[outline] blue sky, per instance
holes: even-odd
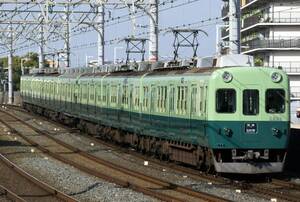
[[[221,14],[222,0],[201,0],[190,4],[168,10],[160,13],[159,20],[159,27],[161,28],[191,23],[212,18],[219,17]],[[201,56],[211,55],[215,53],[216,29],[216,25],[215,21],[204,23],[209,26],[199,27],[207,32],[209,35],[208,37],[200,36],[200,46],[198,51],[198,55]],[[86,56],[90,59],[96,59],[97,53],[97,47],[88,47],[90,48],[72,49],[72,61],[73,66],[80,66],[85,64]],[[106,40],[126,36],[131,33],[132,28],[132,24],[129,22],[108,27],[106,30]],[[163,32],[164,33],[160,33],[159,44],[159,56],[165,57],[173,55],[173,49],[172,45],[174,38],[172,34]],[[71,46],[80,46],[81,44],[85,44],[95,42],[97,39],[96,33],[89,33],[82,35],[71,38]],[[124,49],[118,48],[117,55],[120,58],[125,58],[125,46],[124,41],[116,44],[107,46],[106,49],[106,60],[113,60],[114,47],[124,47]],[[137,20],[137,24],[148,25],[148,18],[144,17]],[[183,58],[192,54],[189,50],[185,49],[179,53]],[[148,29],[144,29],[138,28],[137,33],[148,31]],[[112,14],[118,16],[117,11],[112,11]],[[182,2],[186,2],[189,0],[182,0]]]

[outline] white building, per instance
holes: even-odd
[[[290,0],[241,0],[241,33],[242,53],[252,55],[255,57],[255,61],[257,65],[276,67],[281,67],[289,75],[291,88],[291,96],[293,100],[300,100],[300,1]],[[223,19],[225,23],[228,22],[228,0],[224,0],[224,6],[222,12]],[[228,41],[228,30],[225,28],[222,32],[222,38],[224,41]],[[293,103],[295,106],[300,105],[300,103]],[[226,52],[226,48],[222,51]]]

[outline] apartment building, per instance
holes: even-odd
[[[252,55],[254,56],[256,65],[267,66],[281,68],[286,71],[290,78],[291,90],[291,96],[293,100],[300,100],[300,1],[294,0],[241,0],[241,37],[242,53]],[[224,0],[224,5],[222,11],[222,16],[225,23],[229,21],[228,15],[229,11],[228,0]],[[229,40],[228,29],[224,28],[222,31],[222,39],[225,43]],[[222,50],[225,54],[228,48],[224,45]]]

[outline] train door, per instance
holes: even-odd
[[[261,86],[253,85],[248,84],[250,85],[244,85],[248,87],[246,88],[248,89],[241,89],[241,91],[236,93],[237,95],[237,101],[241,100],[240,101],[241,105],[241,109],[237,109],[239,116],[239,120],[243,121],[244,119],[244,124],[241,124],[240,133],[241,134],[239,138],[241,143],[246,144],[251,147],[253,145],[257,144],[257,135],[261,132],[260,129],[260,122],[256,121],[261,119],[260,117],[262,113],[261,113],[264,109],[261,108],[260,103],[264,103],[266,99],[261,99],[263,98],[265,93],[261,91],[262,92],[259,91],[260,87]],[[263,136],[259,138],[263,142],[266,136]]]

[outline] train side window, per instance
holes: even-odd
[[[282,89],[268,89],[266,92],[266,112],[269,113],[284,113],[285,111],[285,91]]]
[[[128,85],[124,85],[123,88],[122,100],[122,104],[126,106],[128,105],[128,100],[129,94],[128,90],[129,92]]]
[[[72,88],[72,84],[69,84],[68,88],[69,86],[68,91],[68,95],[70,101],[71,99],[71,94]]]
[[[137,110],[139,109],[140,99],[140,87],[139,86],[135,86],[134,91],[134,109]]]
[[[90,101],[93,102],[95,97],[94,92],[95,94],[94,84],[91,84],[90,87]]]
[[[149,87],[148,86],[144,86],[143,89],[143,110],[146,111],[148,107],[148,104],[149,100],[148,102],[149,96]]]
[[[191,113],[193,116],[197,115],[197,110],[198,112],[197,108],[197,104],[198,100],[197,97],[197,93],[198,89],[195,87],[193,87],[191,93]]]
[[[186,112],[187,108],[187,103],[188,87],[186,86],[178,86],[177,89],[177,113],[179,114],[183,114],[183,116]]]
[[[117,85],[112,85],[111,88],[111,95],[110,93],[111,97],[111,102],[112,104],[116,104],[117,102]]]
[[[100,104],[101,102],[101,85],[97,85],[96,89],[97,103]]]
[[[167,93],[167,87],[165,86],[161,86],[157,88],[158,90],[157,103],[157,107],[156,111],[159,112],[164,112],[166,111],[166,107]]]
[[[158,99],[157,96],[157,89],[153,84],[151,87],[151,99],[150,108],[151,112],[154,112],[158,110],[156,109],[154,108],[157,108],[155,104],[157,99]]]
[[[106,103],[106,95],[107,91],[106,93],[107,89],[107,85],[103,85],[103,89],[102,96],[103,94],[102,99],[103,103]]]
[[[83,99],[86,100],[87,98],[87,84],[84,84],[83,87]]]
[[[174,112],[175,108],[175,89],[176,88],[172,87],[170,89],[170,112]]]
[[[255,115],[259,114],[259,91],[257,90],[244,90],[243,93],[243,114],[246,115]]]
[[[235,113],[236,109],[236,91],[233,89],[218,89],[216,93],[216,111],[219,113]]]

